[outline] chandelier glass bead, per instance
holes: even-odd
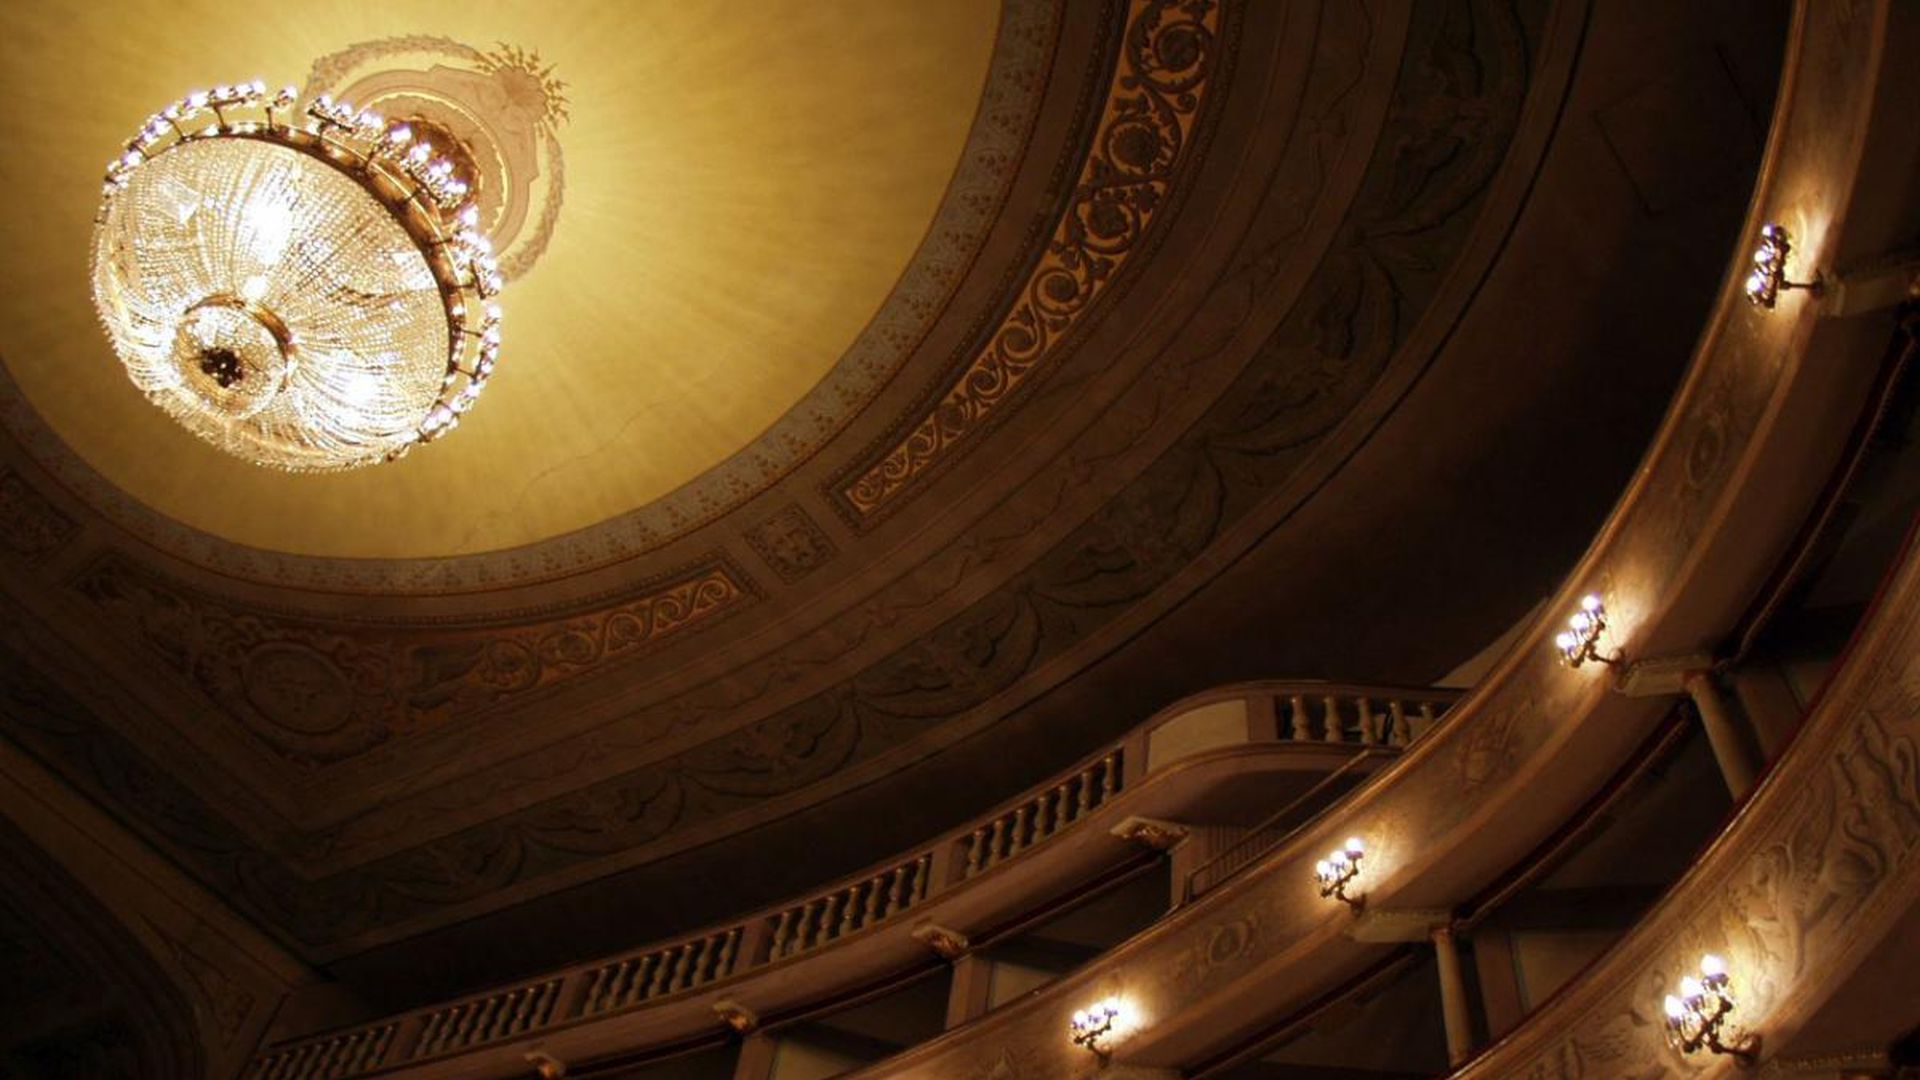
[[[320,97],[296,125],[292,87],[270,99],[258,82],[192,95],[155,115],[109,167],[94,237],[93,288],[97,311],[133,383],[185,427],[228,452],[263,465],[298,471],[340,470],[389,460],[454,428],[485,387],[499,356],[501,279],[466,189],[444,149],[417,139],[407,126]]]

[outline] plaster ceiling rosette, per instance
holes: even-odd
[[[316,60],[301,91],[306,100],[323,94],[407,124],[437,146],[452,149],[479,212],[481,229],[493,242],[502,273],[510,282],[523,276],[546,251],[560,219],[565,193],[565,163],[558,132],[569,116],[565,84],[536,52],[503,42],[485,51],[444,36],[414,35],[360,43]]]

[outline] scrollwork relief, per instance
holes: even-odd
[[[22,476],[10,468],[0,467],[0,546],[26,559],[39,561],[68,544],[79,531],[78,523],[61,511]]]
[[[209,598],[113,556],[84,568],[72,587],[109,617],[130,629],[153,656],[184,677],[280,756],[309,767],[347,760],[399,735],[423,730],[597,668],[704,623],[751,599],[740,575],[723,562],[712,562],[597,611],[520,627],[442,631],[355,626],[255,613]]]
[[[1214,72],[1221,12],[1214,0],[1133,0],[1120,56],[1091,153],[1040,263],[1029,276],[1015,305],[945,394],[909,431],[838,493],[857,518],[868,518],[896,498],[956,446],[975,435],[1038,372],[1138,248],[1164,204],[1193,143],[1192,135]]]

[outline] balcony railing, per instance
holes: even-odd
[[[497,990],[360,1027],[274,1046],[256,1058],[251,1076],[257,1080],[328,1080],[389,1072],[502,1044],[519,1036],[583,1024],[674,1001],[776,964],[792,963],[883,925],[901,925],[906,914],[982,887],[1006,868],[1099,815],[1151,773],[1219,751],[1242,753],[1250,747],[1337,750],[1340,776],[1353,772],[1362,761],[1391,755],[1428,731],[1458,696],[1457,691],[1270,681],[1232,686],[1194,696],[1162,710],[1120,741],[976,821],[912,853],[806,897],[726,925]],[[1204,715],[1207,737],[1196,739],[1188,729]],[[1311,768],[1337,767],[1316,753]],[[1030,907],[1046,903],[1052,896],[1025,897]],[[1110,839],[1115,854],[1130,850]]]

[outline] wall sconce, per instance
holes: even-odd
[[[1125,1004],[1117,997],[1109,997],[1086,1009],[1076,1011],[1069,1022],[1072,1042],[1091,1051],[1104,1063],[1111,1055],[1111,1040],[1119,1034],[1126,1021]]]
[[[1557,634],[1555,642],[1565,666],[1576,668],[1591,659],[1610,666],[1618,663],[1621,658],[1617,651],[1613,657],[1601,655],[1597,648],[1597,642],[1607,626],[1605,609],[1599,596],[1590,593],[1581,600],[1580,609],[1569,620],[1569,630]]]
[[[1769,223],[1761,229],[1761,240],[1753,255],[1753,269],[1745,284],[1745,294],[1750,304],[1767,309],[1774,308],[1780,291],[1796,289],[1806,289],[1816,294],[1821,290],[1818,275],[1813,282],[1793,282],[1786,279],[1785,262],[1791,250],[1790,238],[1783,226]]]
[[[1709,954],[1702,957],[1698,976],[1688,975],[1680,980],[1680,995],[1667,994],[1664,1000],[1667,1040],[1671,1046],[1683,1053],[1692,1053],[1704,1047],[1717,1054],[1728,1054],[1750,1064],[1757,1054],[1759,1039],[1757,1035],[1747,1035],[1732,1046],[1722,1041],[1723,1028],[1735,1004],[1724,963],[1718,956]]]
[[[1349,837],[1341,848],[1334,851],[1327,858],[1317,862],[1315,870],[1322,898],[1337,898],[1356,910],[1361,907],[1361,901],[1348,897],[1344,889],[1357,875],[1360,862],[1364,855],[1364,846],[1360,837]]]

